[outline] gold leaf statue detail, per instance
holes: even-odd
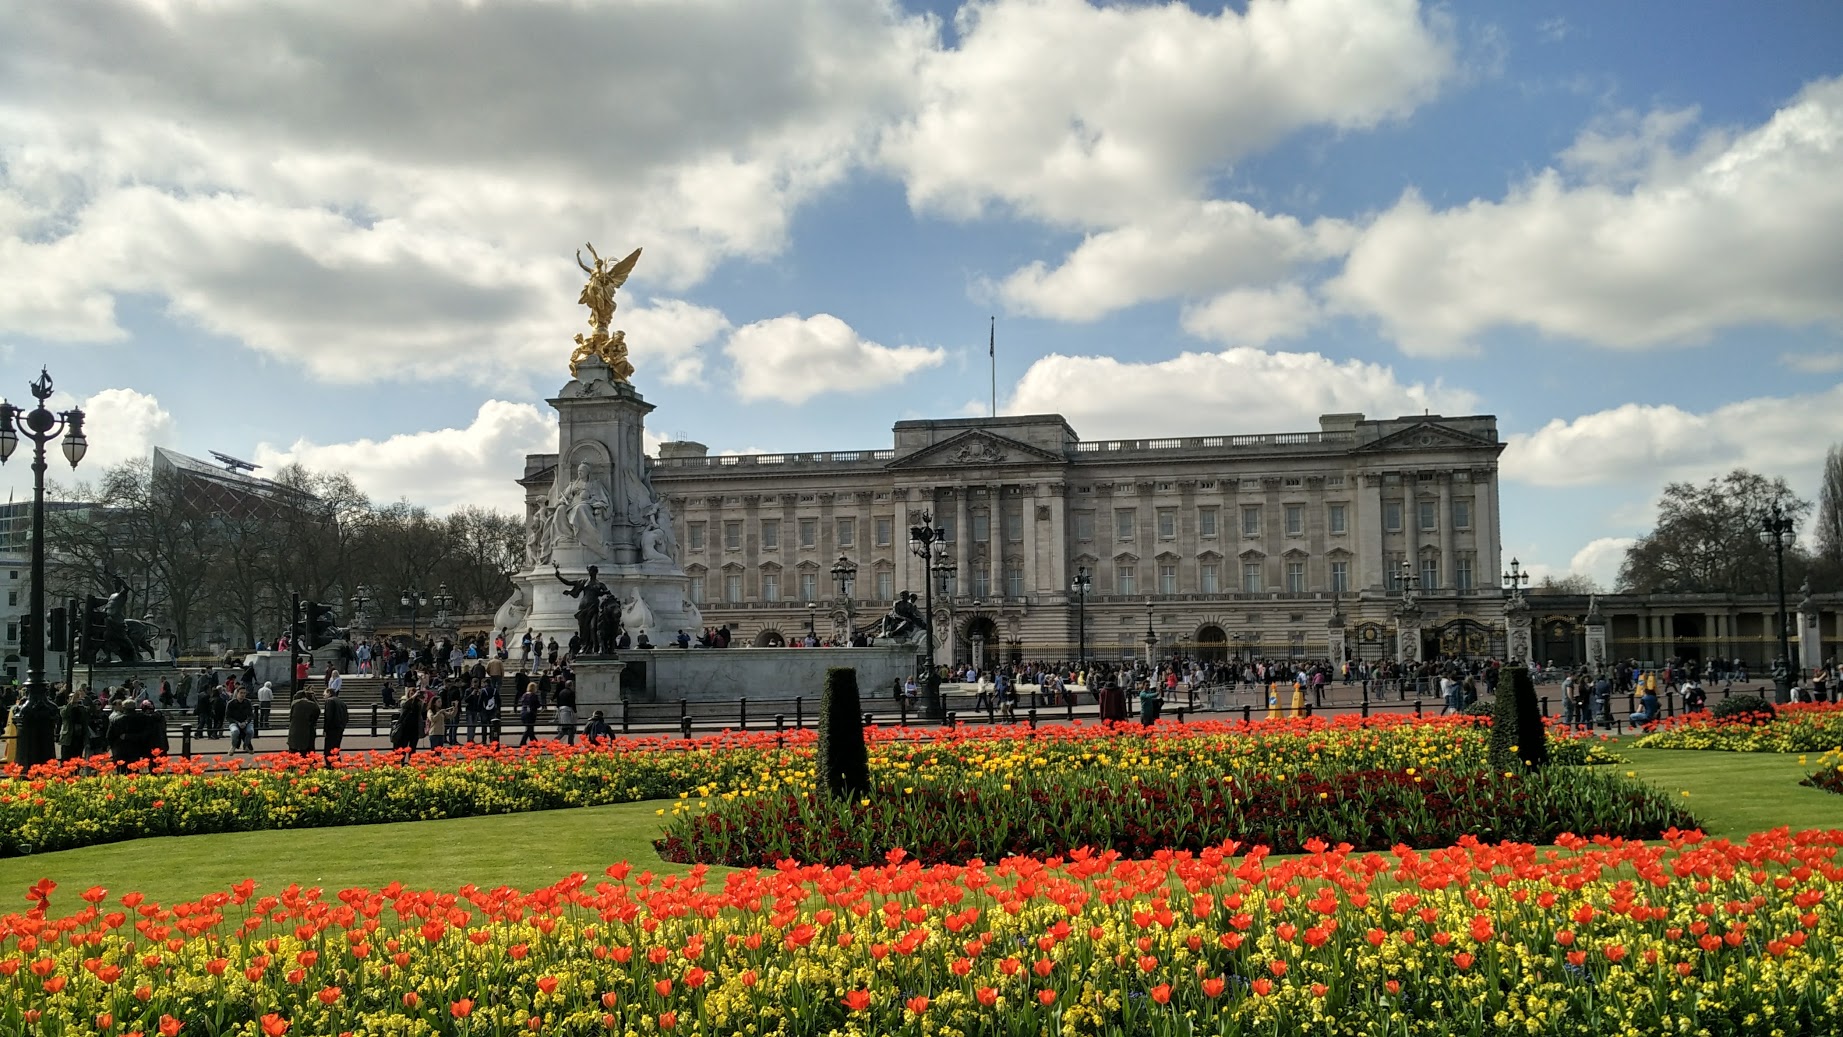
[[[588,322],[592,330],[589,335],[577,334],[575,340],[577,346],[570,359],[571,377],[579,377],[579,365],[587,359],[598,359],[608,367],[618,382],[628,383],[635,368],[628,360],[623,330],[610,333],[609,327],[617,305],[614,293],[625,283],[643,251],[637,248],[623,260],[612,264],[600,257],[591,244],[584,244],[595,261],[592,267],[582,261],[580,251],[576,256],[578,264],[589,277],[577,301],[590,309]]]

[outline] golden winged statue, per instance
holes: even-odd
[[[591,358],[599,359],[610,368],[617,381],[628,382],[634,369],[628,360],[623,331],[610,332],[609,327],[616,308],[615,292],[627,281],[643,250],[638,247],[624,259],[611,264],[598,254],[592,244],[584,244],[594,260],[593,268],[582,261],[580,250],[576,255],[577,263],[589,277],[577,301],[590,309],[588,322],[592,330],[589,335],[576,334],[577,347],[570,359],[571,377],[577,377],[580,363]]]

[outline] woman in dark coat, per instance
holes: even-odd
[[[287,746],[288,752],[310,754],[315,751],[315,741],[320,719],[320,708],[309,693],[305,690],[298,692],[290,707]]]
[[[1116,679],[1108,677],[1098,693],[1100,720],[1125,723],[1128,718],[1128,710],[1125,693]]]
[[[413,752],[422,736],[424,721],[424,708],[422,696],[413,690],[405,690],[397,718],[391,729],[391,748]]]

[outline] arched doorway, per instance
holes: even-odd
[[[1201,663],[1219,663],[1227,660],[1228,650],[1228,639],[1224,630],[1219,626],[1211,624],[1199,628],[1196,637],[1196,660]]]
[[[964,660],[983,670],[988,669],[998,658],[999,647],[997,626],[993,618],[988,616],[974,616],[966,622],[964,634],[966,649]]]
[[[755,636],[751,644],[756,647],[768,647],[772,648],[785,646],[785,639],[779,631],[771,629],[764,629]]]

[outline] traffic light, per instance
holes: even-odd
[[[309,603],[302,602],[297,598],[295,602],[295,614],[292,620],[289,631],[290,644],[295,650],[308,648],[307,639],[307,625],[305,620],[306,608]]]
[[[65,650],[68,640],[68,615],[65,606],[56,606],[51,609],[49,615],[49,650],[55,652],[61,652]]]
[[[333,605],[325,603],[310,601],[304,604],[306,631],[306,639],[302,645],[311,650],[316,650],[324,647],[340,636],[341,632]]]
[[[86,597],[84,612],[82,618],[80,660],[87,663],[95,662],[107,640],[108,626],[107,599],[91,595]]]
[[[31,612],[20,614],[19,621],[20,648],[22,652],[30,653],[32,647],[35,643],[42,644],[43,640],[40,636],[38,626],[39,617]],[[39,638],[37,642],[33,640]]]

